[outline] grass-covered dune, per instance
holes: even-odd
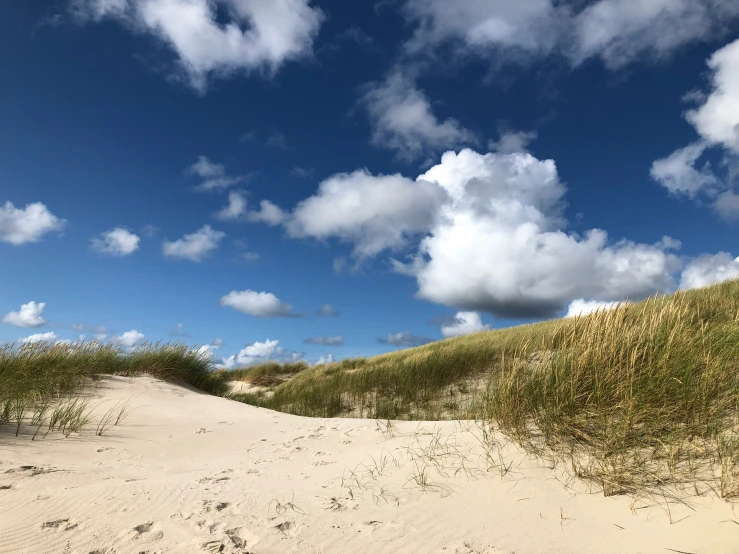
[[[103,374],[133,375],[146,373],[250,404],[303,416],[425,420],[454,419],[481,419],[537,456],[566,461],[577,475],[599,483],[605,493],[637,492],[656,486],[706,484],[725,497],[739,496],[739,279],[707,287],[648,299],[583,316],[479,333],[369,358],[356,358],[321,366],[271,363],[235,370],[214,370],[208,358],[182,344],[139,348],[133,354],[99,344],[6,346],[0,353],[0,428],[18,433],[27,426],[34,436],[54,430],[74,433],[87,423],[81,394],[93,377]],[[229,380],[249,383],[249,394],[231,394]]]
[[[365,359],[350,359],[306,369],[271,389],[233,397],[241,401],[294,414],[325,417],[352,416],[386,419],[485,419],[533,453],[568,459],[577,474],[601,482],[605,493],[632,492],[653,485],[693,482],[700,476],[716,475],[722,496],[739,496],[739,279],[707,287],[648,299],[583,316],[479,333]],[[282,370],[275,364],[268,370],[278,374]],[[249,370],[263,373],[267,368]]]
[[[194,349],[181,344],[145,345],[132,353],[126,353],[120,348],[95,342],[70,344],[51,344],[41,342],[19,345],[9,344],[0,349],[0,430],[10,427],[17,436],[24,427],[32,428],[34,438],[45,435],[50,431],[60,431],[66,435],[79,431],[89,423],[89,403],[83,390],[101,375],[115,375],[132,376],[145,373],[170,381],[186,384],[212,394],[225,395],[229,389],[224,374],[213,371],[210,363]]]

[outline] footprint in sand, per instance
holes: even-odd
[[[138,525],[131,529],[122,531],[119,536],[119,539],[129,542],[132,541],[144,541],[146,542],[157,541],[163,538],[163,533],[159,522],[150,521]]]
[[[227,536],[236,548],[243,549],[253,546],[259,541],[259,537],[255,533],[244,527],[235,527],[237,528],[227,529],[225,532]]]
[[[475,543],[464,542],[462,546],[458,546],[454,551],[454,554],[515,554],[513,551],[501,549],[491,545],[482,545]]]
[[[296,524],[293,520],[286,520],[272,527],[277,530],[281,533],[286,536],[293,536],[298,535],[301,529],[301,526]]]
[[[67,518],[62,519],[49,521],[42,523],[42,529],[53,529],[57,531],[66,531],[74,529],[78,527],[78,523]]]

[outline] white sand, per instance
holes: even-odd
[[[526,457],[510,445],[504,450],[511,469],[504,477],[493,470],[476,478],[461,475],[444,478],[430,470],[431,482],[444,485],[444,490],[422,490],[409,480],[413,465],[404,449],[420,426],[416,423],[397,424],[404,436],[387,439],[374,421],[342,419],[324,420],[289,416],[194,392],[144,376],[135,379],[107,378],[100,388],[98,415],[117,400],[133,397],[136,408],[125,422],[102,437],[94,436],[94,424],[77,437],[65,439],[50,435],[41,442],[0,434],[0,553],[158,553],[162,552],[293,553],[589,553],[649,553],[677,551],[714,554],[739,552],[739,520],[728,503],[708,495],[690,500],[692,508],[671,504],[632,510],[632,498],[588,494],[583,483],[562,484],[555,472]],[[473,436],[452,422],[421,424],[421,429],[439,429],[447,445],[455,441],[459,449],[476,444]],[[389,464],[382,476],[370,477],[367,468],[383,455],[394,455],[399,465]],[[348,476],[353,468],[364,489],[342,487],[341,476]]]

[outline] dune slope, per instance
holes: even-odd
[[[588,493],[587,486],[523,455],[512,445],[501,441],[501,458],[486,461],[479,427],[452,422],[396,422],[389,427],[372,420],[303,418],[256,408],[143,376],[134,378],[106,377],[94,393],[93,425],[66,440],[53,433],[42,441],[0,434],[0,553],[161,553],[168,552],[285,553],[542,553],[650,553],[654,552],[735,553],[739,547],[739,519],[729,503],[707,494],[677,503]],[[134,409],[123,423],[101,436],[94,435],[95,421],[115,402],[129,399]]]

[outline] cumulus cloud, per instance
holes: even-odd
[[[683,194],[693,199],[701,192],[709,191],[720,185],[719,181],[707,162],[702,168],[696,168],[696,162],[705,151],[707,144],[703,142],[697,142],[675,151],[667,157],[653,161],[650,173],[652,177],[671,193],[676,195]]]
[[[486,311],[503,318],[549,317],[554,315],[573,299],[585,296],[592,300],[615,300],[625,296],[644,296],[659,290],[668,290],[673,283],[670,273],[679,269],[680,261],[657,246],[638,244],[625,240],[609,246],[605,231],[595,229],[587,232],[584,238],[561,230],[567,224],[561,214],[565,189],[559,180],[554,162],[550,160],[541,161],[528,154],[481,154],[465,149],[461,153],[448,152],[442,156],[442,160],[418,179],[436,183],[449,193],[450,201],[443,206],[438,223],[422,242],[415,260],[409,265],[395,264],[399,269],[415,276],[419,285],[418,297],[466,310]]]
[[[320,309],[316,310],[316,314],[321,316],[330,317],[336,317],[340,315],[340,313],[334,309],[331,304],[323,304]]]
[[[224,190],[232,186],[243,182],[249,179],[250,175],[242,175],[232,176],[227,173],[223,164],[211,162],[209,158],[201,155],[198,160],[187,168],[186,172],[201,179],[201,183],[192,189],[198,192],[209,191],[217,191]]]
[[[441,327],[441,333],[444,338],[455,337],[490,329],[490,324],[483,324],[480,314],[476,312],[458,312],[455,317],[453,322]]]
[[[12,311],[6,314],[2,320],[5,323],[19,327],[34,328],[43,326],[46,322],[42,315],[46,303],[37,303],[32,301],[22,305],[18,311]]]
[[[325,17],[318,8],[311,6],[310,0],[285,0],[266,2],[259,0],[72,0],[73,11],[81,21],[117,20],[134,32],[148,34],[156,37],[175,52],[180,70],[195,89],[202,92],[206,89],[209,77],[224,77],[241,72],[261,71],[274,75],[284,63],[311,55],[314,40]],[[217,20],[217,15],[228,18],[222,23]],[[218,7],[224,8],[221,12],[217,12]]]
[[[329,354],[324,356],[320,356],[316,362],[312,365],[321,365],[330,364],[335,362],[335,358],[333,354]]]
[[[432,342],[433,342],[433,339],[413,334],[408,331],[403,331],[396,333],[388,333],[386,338],[378,338],[377,341],[382,344],[388,344],[401,347],[409,347],[418,346]]]
[[[66,224],[66,220],[57,217],[51,213],[45,205],[39,202],[27,204],[23,209],[15,207],[9,200],[0,209],[0,241],[15,245],[21,245],[27,243],[38,242],[42,236],[50,232],[62,230]]]
[[[246,314],[261,318],[284,317],[298,317],[292,311],[292,306],[276,297],[273,293],[265,292],[258,292],[250,290],[232,291],[220,299],[220,306],[229,307]]]
[[[210,344],[205,344],[200,346],[196,351],[198,355],[208,360],[212,360],[216,356],[216,352],[222,345],[222,339],[216,339]]]
[[[91,238],[91,248],[99,253],[106,254],[113,256],[124,256],[134,253],[139,247],[140,237],[133,233],[122,227],[117,227],[101,234],[100,237]]]
[[[706,94],[691,94],[691,98],[701,105],[685,113],[685,118],[695,127],[700,139],[691,145],[677,150],[667,157],[654,162],[651,173],[652,177],[670,192],[694,199],[700,195],[704,195],[712,200],[713,209],[721,217],[728,220],[739,218],[739,196],[733,191],[739,153],[739,39],[714,52],[707,62],[711,73],[711,91]],[[730,169],[727,180],[720,180],[708,165],[697,167],[698,159],[708,147],[719,147],[723,149]]]
[[[390,74],[383,82],[368,84],[361,101],[368,113],[372,126],[372,143],[380,147],[394,150],[400,159],[409,160],[463,144],[477,142],[474,134],[452,118],[441,121],[434,115],[430,102],[424,93],[418,89],[412,79],[399,72]]]
[[[284,224],[289,235],[295,238],[311,237],[321,240],[336,238],[354,244],[354,253],[358,258],[373,256],[386,249],[394,249],[405,245],[408,239],[421,233],[426,233],[432,226],[440,205],[445,197],[444,191],[429,182],[410,180],[398,174],[373,176],[366,170],[359,170],[352,173],[337,174],[323,181],[315,195],[299,203],[292,212],[284,217]]]
[[[607,310],[615,308],[618,306],[619,302],[610,302],[588,301],[581,299],[573,300],[568,307],[565,317],[583,316],[597,311],[598,310]]]
[[[308,338],[304,340],[305,343],[312,344],[317,344],[327,346],[341,346],[345,343],[343,337],[339,336],[327,336],[323,337],[318,337]]]
[[[720,252],[714,255],[703,255],[696,258],[689,263],[682,273],[679,288],[685,290],[703,287],[731,279],[739,278],[739,257],[734,258],[726,252]]]
[[[237,354],[223,359],[222,363],[218,364],[217,367],[228,369],[253,365],[267,361],[284,351],[278,346],[279,340],[270,340],[268,339],[263,342],[255,342],[248,345]]]
[[[504,154],[527,152],[528,145],[538,137],[537,131],[508,131],[501,133],[498,141],[488,141],[488,149],[493,152],[498,152]]]
[[[226,221],[231,220],[236,220],[240,218],[245,214],[247,207],[247,203],[245,195],[242,191],[231,191],[229,194],[229,204],[216,213],[215,218]]]
[[[68,340],[60,341],[56,341],[57,337],[56,333],[50,331],[50,332],[32,334],[24,338],[20,339],[20,343],[29,344],[41,342],[50,342],[55,341],[60,344],[68,344],[72,342]]]
[[[117,336],[111,337],[110,342],[115,345],[120,345],[127,349],[133,349],[137,343],[139,343],[145,338],[144,334],[134,329],[123,333]]]
[[[707,63],[712,75],[711,91],[706,97],[702,105],[686,113],[686,119],[694,126],[701,137],[713,144],[719,144],[732,151],[739,152],[739,39],[714,52]],[[739,12],[739,5],[734,4],[737,10]]]
[[[279,207],[267,200],[262,200],[260,203],[260,209],[256,211],[249,211],[246,215],[248,221],[256,223],[260,222],[271,226],[275,226],[283,224],[287,220],[288,216]]]
[[[201,262],[209,253],[216,249],[219,243],[226,235],[222,232],[213,230],[208,224],[192,234],[185,234],[182,238],[175,241],[171,241],[165,240],[162,245],[163,254],[167,257],[179,258],[186,259],[197,262]]]
[[[571,3],[552,0],[522,0],[518,2],[465,0],[405,0],[405,16],[417,26],[413,37],[406,46],[407,52],[412,55],[437,52],[440,45],[452,44],[459,53],[470,54],[493,60],[516,58],[515,53],[530,58],[540,58],[555,54],[565,56],[574,67],[591,58],[599,58],[609,69],[619,69],[639,59],[660,59],[669,56],[685,45],[714,39],[729,29],[729,24],[739,16],[739,6],[735,2],[710,0],[595,0],[580,10],[573,9]]]
[[[679,242],[668,237],[655,244],[640,244],[627,240],[610,241],[605,231],[593,228],[582,235],[565,232],[567,222],[563,215],[565,190],[553,160],[540,160],[527,153],[479,153],[466,149],[443,154],[440,162],[413,181],[401,176],[372,176],[367,170],[328,178],[316,194],[297,205],[286,225],[292,236],[335,237],[354,244],[355,255],[369,257],[398,244],[410,244],[410,237],[420,238],[415,253],[406,264],[393,259],[394,269],[417,280],[419,298],[466,311],[488,312],[502,318],[554,317],[576,298],[605,302],[642,297],[674,289],[674,276],[682,267],[682,261],[670,251],[680,247]]]

